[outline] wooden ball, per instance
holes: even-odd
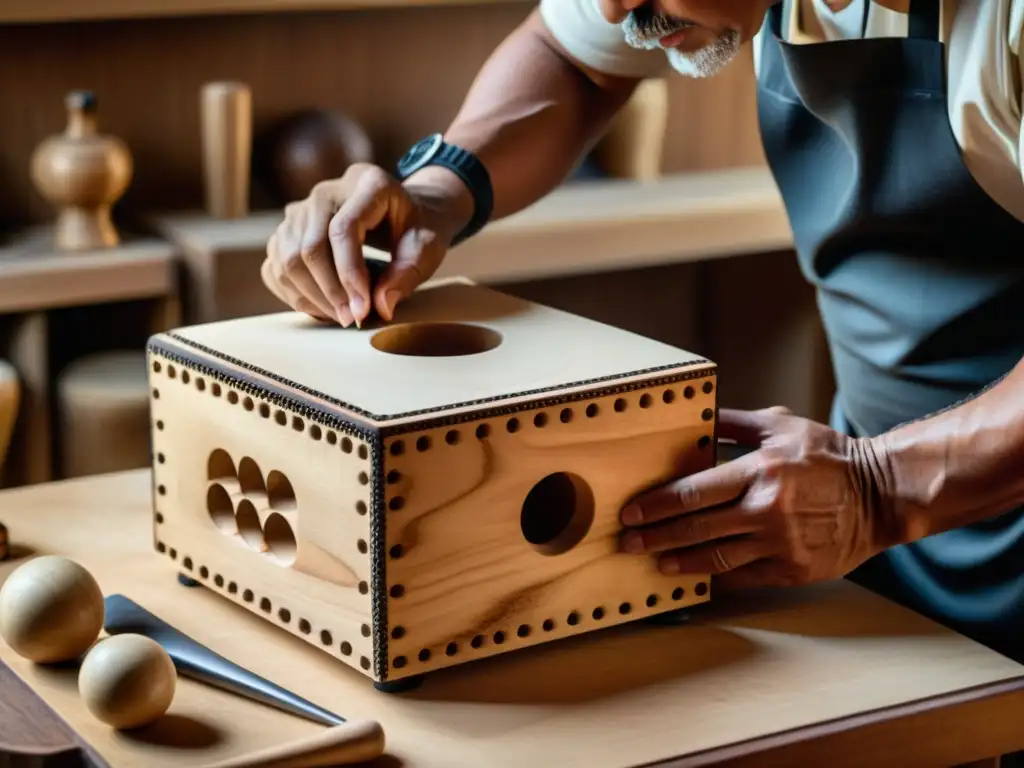
[[[355,163],[368,163],[374,160],[374,145],[367,132],[361,124],[343,113],[331,110],[310,110],[299,113],[286,122],[277,135],[273,149],[272,161],[277,184],[285,200],[289,202],[304,199],[318,182],[342,176],[348,167]]]
[[[79,671],[78,686],[80,695],[88,711],[100,721],[116,729],[131,729],[150,724],[164,715],[173,701],[177,680],[176,669],[167,652],[155,641],[142,635],[127,633],[105,638],[95,645],[85,658]]]
[[[98,583],[89,571],[76,562],[57,555],[47,555],[33,558],[13,571],[0,589],[0,634],[16,653],[37,663],[55,663],[77,659],[96,641],[102,629],[105,615],[104,597]]]

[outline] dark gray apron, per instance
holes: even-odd
[[[983,192],[963,162],[948,120],[944,47],[939,35],[939,0],[911,0],[908,37],[792,45],[782,39],[782,5],[771,7],[763,30],[758,95],[759,119],[766,155],[786,205],[802,272],[815,288],[838,383],[831,426],[850,435],[873,436],[966,399],[1008,372],[1024,355],[1024,225]],[[856,571],[852,578],[1023,661],[1024,655],[1024,514],[1010,509],[999,518],[890,550]]]

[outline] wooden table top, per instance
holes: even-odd
[[[595,768],[650,765],[779,764],[850,766],[953,764],[1024,747],[1019,725],[1024,708],[1024,667],[845,581],[738,598],[714,598],[687,626],[628,625],[436,672],[416,691],[395,696],[377,692],[366,678],[206,590],[181,588],[164,560],[151,552],[150,473],[144,470],[0,491],[0,514],[9,531],[17,559],[0,565],[0,580],[32,554],[57,553],[76,559],[92,571],[106,593],[122,592],[217,652],[345,717],[379,719],[387,734],[387,757],[375,763],[381,767],[584,766]],[[135,734],[113,732],[87,715],[75,689],[75,669],[36,668],[0,641],[0,702],[10,702],[24,682],[71,727],[44,734],[53,744],[77,737],[107,766],[193,766],[320,731],[317,725],[182,678],[166,719]],[[32,736],[10,725],[11,713],[0,703],[0,742]],[[30,720],[44,731],[41,713]]]

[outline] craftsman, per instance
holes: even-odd
[[[624,551],[656,558],[664,572],[713,572],[720,587],[782,586],[843,577],[857,580],[1024,661],[1024,387],[1024,188],[1019,163],[1024,0],[947,0],[940,15],[940,0],[730,0],[541,0],[536,11],[490,56],[447,133],[422,140],[402,159],[395,175],[373,166],[356,166],[287,209],[285,220],[270,241],[262,275],[269,289],[297,310],[347,326],[365,319],[372,306],[387,321],[397,303],[437,269],[449,247],[475,234],[484,224],[531,205],[562,182],[642,79],[667,74],[712,78],[749,42],[754,49],[760,134],[791,222],[800,266],[816,290],[839,385],[830,427],[779,410],[720,412],[719,437],[760,447],[739,459],[641,494],[622,510]],[[360,247],[365,242],[390,249],[393,262],[371,295]],[[807,41],[791,41],[793,12]]]

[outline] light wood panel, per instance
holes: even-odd
[[[706,577],[661,575],[652,561],[625,556],[618,547],[619,513],[633,495],[653,485],[713,465],[715,364],[685,350],[459,280],[443,280],[423,287],[398,307],[393,324],[346,329],[318,324],[300,313],[282,313],[182,328],[152,340],[150,358],[157,500],[156,547],[190,575],[226,574],[238,587],[217,583],[219,593],[303,637],[383,683],[709,600]]]
[[[418,692],[394,697],[376,692],[359,673],[204,589],[187,591],[177,585],[153,553],[149,511],[152,475],[142,471],[5,492],[0,501],[13,543],[23,553],[58,553],[78,559],[96,575],[104,593],[123,593],[216,652],[345,717],[377,719],[386,731],[387,755],[379,764],[412,768],[494,768],[555,765],[619,768],[624,765],[703,766],[827,765],[842,768],[954,765],[1024,748],[1024,667],[848,582],[726,598],[702,606],[689,626],[653,627],[639,622],[434,673]],[[183,678],[166,719],[137,733],[117,734],[88,716],[75,688],[75,668],[35,668],[0,642],[0,656],[112,766],[192,767],[323,731],[320,726]],[[0,564],[0,580],[22,561]]]
[[[29,184],[29,158],[38,141],[64,126],[64,93],[74,88],[91,88],[98,96],[101,128],[125,140],[135,157],[135,178],[114,214],[119,223],[132,224],[136,213],[202,207],[199,90],[207,80],[236,79],[252,87],[255,139],[253,208],[279,207],[262,182],[267,155],[259,137],[297,110],[313,106],[347,111],[369,131],[383,166],[389,169],[410,144],[428,132],[443,129],[455,114],[480,66],[505,36],[529,13],[535,3],[528,0],[449,7],[414,7],[338,12],[291,13],[0,27],[0,112],[6,116],[0,151],[0,210],[14,222],[51,220],[53,212]],[[750,57],[748,51],[721,76],[709,82],[670,78],[670,114],[664,148],[664,168],[668,172],[754,165],[763,163],[754,113]],[[679,228],[679,245],[686,243],[686,228]]]

